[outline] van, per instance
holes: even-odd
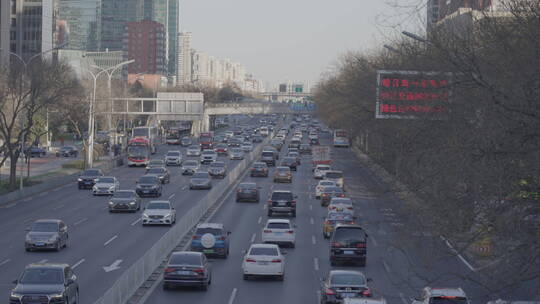
[[[265,163],[269,166],[275,166],[276,164],[276,152],[267,150],[263,150],[261,154],[261,158],[260,161]]]
[[[338,187],[344,188],[344,184],[343,173],[342,171],[333,170],[329,170],[329,171],[324,172],[323,179],[334,181]]]

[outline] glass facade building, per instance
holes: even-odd
[[[66,49],[77,50],[97,51],[101,49],[101,4],[102,0],[60,0],[58,14],[58,19],[66,23]]]

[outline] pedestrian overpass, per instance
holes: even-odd
[[[245,114],[245,115],[266,114],[309,114],[313,113],[313,109],[297,104],[276,103],[264,101],[254,102],[218,103],[220,104],[204,103],[204,97],[202,93],[159,92],[156,98],[115,98],[100,101],[96,112],[101,114],[127,117],[129,115],[150,115],[154,121],[193,121],[192,133],[196,135],[202,132],[210,131],[210,117],[218,115]]]

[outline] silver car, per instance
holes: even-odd
[[[195,160],[187,160],[183,162],[182,167],[182,175],[192,175],[199,170],[199,163]]]
[[[216,161],[216,162],[211,163],[208,169],[208,173],[213,177],[225,178],[227,169],[225,163],[220,161]]]
[[[211,189],[212,187],[211,178],[208,172],[203,172],[199,171],[199,172],[194,173],[191,179],[190,180],[189,189]]]
[[[249,143],[245,143],[243,144],[242,144],[241,148],[244,152],[248,153],[252,151],[253,149],[253,145]]]
[[[140,210],[141,199],[137,194],[135,190],[120,190],[115,192],[113,196],[110,200],[108,206],[110,212],[118,212],[122,211],[135,212]]]
[[[165,163],[167,166],[172,165],[180,166],[182,163],[182,155],[180,151],[176,150],[174,151],[168,151],[165,157]]]
[[[217,153],[213,150],[205,150],[201,152],[200,160],[201,164],[210,163],[215,162],[217,159]]]
[[[42,249],[50,249],[58,251],[62,248],[67,247],[68,233],[67,227],[63,221],[55,219],[42,219],[36,221],[32,224],[31,228],[27,229],[27,233],[25,239],[25,250],[28,251]]]
[[[164,160],[158,159],[153,159],[152,161],[151,159],[146,167],[146,170],[149,170],[151,168],[161,167],[165,167],[165,163]]]
[[[118,180],[114,177],[100,177],[98,178],[97,178],[95,183],[92,189],[93,191],[93,195],[112,195],[119,189],[120,185]]]
[[[144,209],[142,216],[142,225],[173,225],[176,221],[176,210],[169,201],[150,201]]]
[[[244,159],[244,150],[243,152],[241,148],[234,148],[230,150],[229,154],[229,158],[232,160],[240,160]]]
[[[197,145],[192,145],[187,148],[186,156],[200,156],[201,152],[200,147]]]

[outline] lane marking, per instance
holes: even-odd
[[[409,304],[406,300],[403,294],[403,293],[400,292],[399,295],[400,298],[403,303],[404,304]]]
[[[59,188],[56,188],[51,191],[56,192],[60,190],[61,190],[60,186]]]
[[[117,238],[118,238],[118,235],[116,235],[114,236],[104,243],[104,246],[106,246],[111,243],[111,242]]]
[[[1,262],[0,261],[0,266],[2,266],[10,262],[11,260],[12,259],[7,259],[5,260]]]
[[[84,258],[80,260],[72,266],[72,269],[74,269],[80,265],[86,260]]]
[[[316,239],[314,235],[312,235],[312,244],[315,245],[316,245]]]
[[[314,219],[312,218],[310,218],[310,222],[313,226],[314,222]]]
[[[61,205],[55,207],[51,210],[57,210],[62,208],[66,205],[65,204],[61,204]]]
[[[31,198],[33,197],[28,197],[30,198],[27,198],[21,201],[26,202],[27,202],[33,199]]]
[[[319,269],[319,263],[318,258],[315,257],[314,260],[314,267],[315,271],[318,271]]]
[[[171,199],[176,195],[174,193],[170,195],[168,199],[170,200]]]
[[[39,261],[38,260],[37,264],[42,264],[47,263],[48,260],[46,259],[44,259]]]
[[[104,210],[105,210],[109,208],[110,207],[106,206],[101,209]]]
[[[256,236],[255,232],[252,236],[251,241],[252,244],[255,240]]]
[[[133,226],[135,225],[142,220],[142,218],[138,218],[138,219],[131,223],[130,225]]]
[[[378,247],[378,243],[375,238],[371,235],[370,234],[369,238],[372,242],[375,247]]]
[[[232,291],[231,295],[229,299],[228,304],[233,304],[237,293],[237,288],[234,288]]]
[[[262,216],[261,215],[258,219],[258,224],[261,224],[262,220]]]
[[[188,186],[186,185],[182,187],[181,190],[186,190]]]
[[[468,267],[471,271],[476,272],[476,269],[460,254],[458,252],[450,243],[447,239],[442,236],[439,237],[446,243],[446,244],[451,250],[454,254],[456,254],[459,259]]]
[[[76,226],[88,220],[88,218],[84,218],[74,223],[73,225]]]
[[[10,203],[12,204],[5,205],[4,208],[7,209],[11,208],[17,205],[17,203]]]
[[[321,291],[319,290],[316,291],[317,297],[317,304],[321,303]]]
[[[389,274],[391,273],[390,268],[387,263],[383,260],[382,262],[385,269],[388,274]]]
[[[309,207],[310,210],[313,210],[313,206],[311,204]]]
[[[266,210],[267,208],[267,204],[264,204],[262,208],[264,209],[262,210]]]

